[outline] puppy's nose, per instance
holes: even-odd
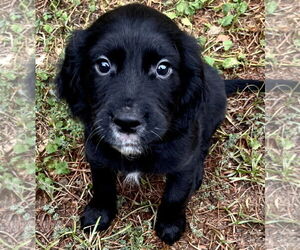
[[[120,132],[129,133],[134,133],[138,130],[137,129],[141,124],[141,122],[136,115],[128,113],[121,113],[114,117],[113,121],[117,126],[120,131]]]

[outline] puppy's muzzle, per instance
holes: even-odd
[[[135,113],[123,112],[119,112],[113,119],[113,123],[114,123],[118,131],[119,132],[128,134],[135,133],[136,133],[140,128],[141,130],[142,122],[139,118]]]
[[[136,156],[142,154],[141,135],[143,134],[144,128],[143,122],[141,118],[138,113],[131,109],[125,109],[115,113],[111,121],[111,128],[113,133],[114,143],[112,146],[119,151],[124,155],[129,156]]]

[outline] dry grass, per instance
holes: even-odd
[[[264,108],[262,96],[256,93],[242,93],[230,98],[228,108],[227,118],[214,137],[211,152],[206,162],[206,171],[203,185],[189,203],[187,213],[189,225],[185,234],[174,246],[169,247],[160,242],[152,229],[164,184],[163,176],[145,176],[140,187],[123,185],[123,176],[118,178],[119,201],[119,212],[111,227],[106,231],[98,234],[86,235],[79,229],[79,216],[91,195],[90,171],[84,157],[80,126],[70,120],[65,105],[58,104],[53,93],[53,86],[49,85],[53,78],[57,62],[65,45],[66,38],[73,29],[84,28],[104,12],[115,7],[133,1],[97,1],[95,10],[91,9],[94,1],[83,1],[78,5],[72,0],[59,2],[56,7],[56,1],[37,1],[39,23],[37,36],[38,90],[37,105],[38,109],[37,116],[38,185],[36,211],[37,246],[41,249],[211,249],[262,249],[264,245],[264,165],[263,161],[264,147]],[[212,1],[204,8],[199,10],[193,15],[188,16],[192,26],[183,26],[181,17],[174,19],[180,26],[197,37],[203,36],[207,38],[204,47],[204,55],[212,57],[221,63],[225,58],[246,55],[240,65],[223,71],[226,78],[237,78],[262,79],[264,52],[262,45],[264,24],[263,1],[249,1],[249,7],[245,14],[238,17],[237,22],[232,26],[219,29],[218,32],[209,32],[213,26],[219,27],[218,21],[223,15],[219,8],[224,1]],[[148,0],[143,3],[165,12],[174,11],[176,1],[168,1]],[[53,166],[54,161],[67,162],[69,167],[65,174],[58,174],[57,165]],[[224,51],[220,38],[233,41],[233,47],[228,51]],[[58,11],[66,12],[67,18],[62,18]],[[60,142],[52,142],[61,137]],[[45,18],[48,12],[52,16]],[[50,145],[56,145],[52,151]]]

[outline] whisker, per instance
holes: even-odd
[[[154,135],[158,137],[161,141],[163,140],[162,137],[152,130],[148,131],[154,134]]]
[[[102,132],[105,130],[100,126],[96,126],[98,127],[93,128],[92,132],[90,133],[86,141],[87,144],[89,141],[90,139],[91,141],[92,137],[100,132]],[[101,136],[99,142],[98,141],[97,146],[100,142],[100,141],[104,139],[104,136]]]

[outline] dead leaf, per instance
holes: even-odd
[[[216,38],[216,42],[220,42],[221,41],[222,42],[230,40],[230,37],[226,35],[222,34],[218,35],[218,37]]]
[[[210,35],[216,35],[222,32],[222,27],[216,26],[214,25],[210,27],[210,29],[207,34]]]

